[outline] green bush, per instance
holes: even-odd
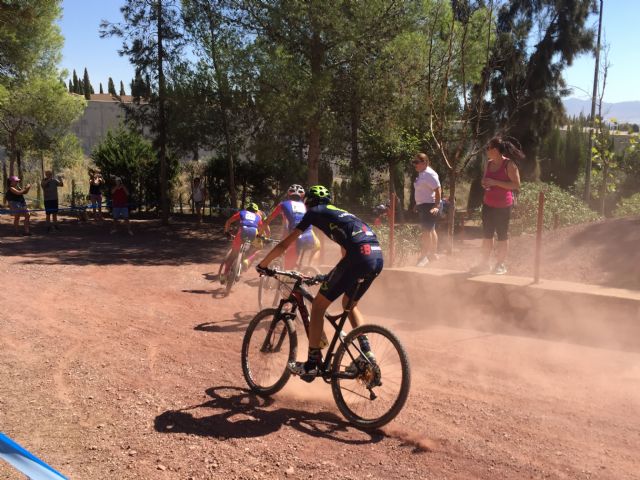
[[[526,182],[521,185],[521,189],[517,197],[517,205],[513,213],[513,220],[519,222],[523,232],[535,232],[537,227],[538,197],[540,189],[545,191],[544,217],[544,229],[566,226],[594,221],[600,219],[599,215],[588,207],[583,201],[557,186],[551,183],[533,182]]]
[[[420,251],[420,247],[421,227],[417,224],[396,224],[395,228],[394,239],[395,246],[394,250],[395,264],[400,265],[404,264],[405,258],[411,255],[417,255]],[[372,227],[382,247],[385,254],[388,255],[389,237],[389,225],[380,225],[382,226]]]
[[[620,217],[636,215],[640,215],[640,193],[637,193],[631,196],[621,199],[621,200],[616,208],[613,213],[613,217]]]

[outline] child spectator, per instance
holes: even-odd
[[[123,219],[128,231],[129,236],[133,236],[129,220],[129,194],[128,190],[119,177],[115,177],[115,185],[112,190],[112,212],[114,223],[113,227],[110,233],[113,234],[117,232],[118,219]]]

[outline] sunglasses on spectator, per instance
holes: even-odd
[[[414,160],[412,161],[413,165],[416,165],[424,163],[426,163],[422,160]]]

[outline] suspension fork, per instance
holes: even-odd
[[[283,322],[290,318],[295,317],[296,306],[295,302],[290,299],[281,299],[275,315],[271,323],[270,323],[268,331],[261,348],[261,352],[268,351],[279,351],[284,342],[286,334],[286,328],[283,328],[274,346],[271,340],[276,329],[277,324],[282,321]],[[292,307],[290,312],[283,312],[283,306],[290,303]]]

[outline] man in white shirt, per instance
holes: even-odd
[[[422,227],[421,246],[421,256],[416,266],[422,267],[426,266],[430,261],[437,258],[436,254],[438,238],[435,227],[438,215],[441,198],[441,186],[438,175],[429,165],[429,157],[424,153],[418,153],[412,162],[417,172],[417,177],[414,183],[414,195],[416,207],[419,217],[419,221]]]

